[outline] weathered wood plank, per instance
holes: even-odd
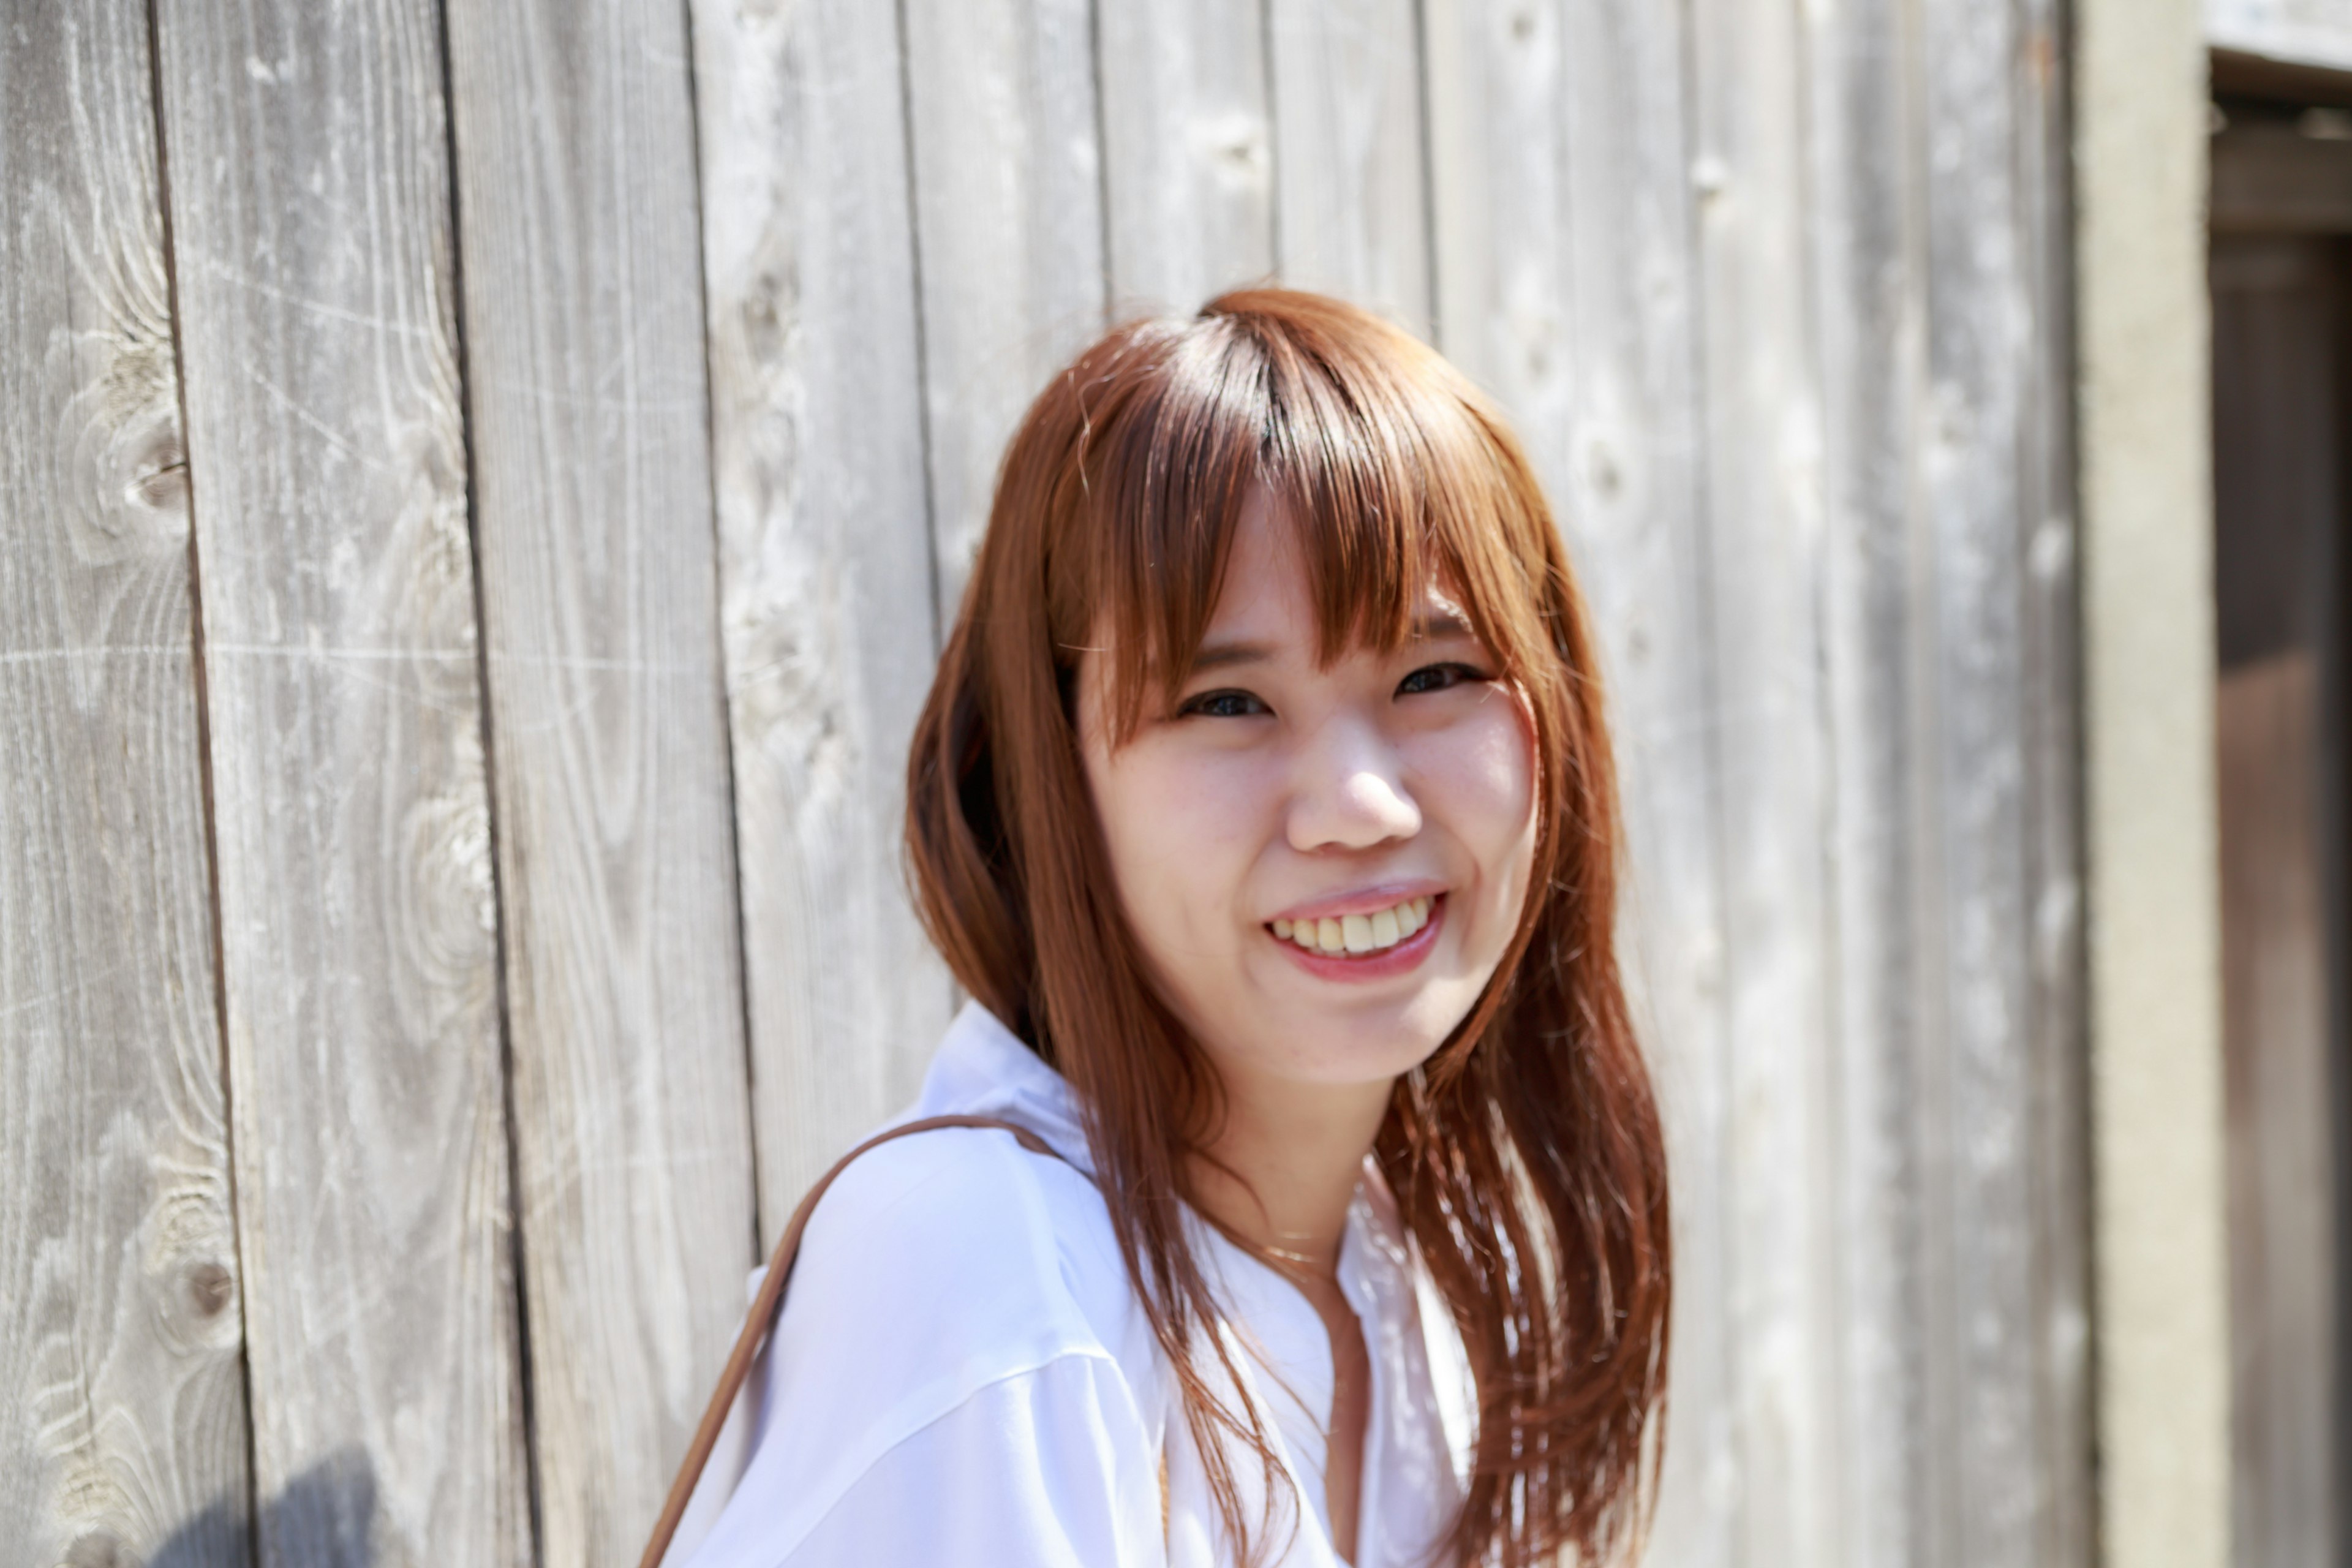
[[[1924,811],[1922,746],[1933,713],[1914,702],[1921,628],[1915,623],[1914,589],[1924,574],[1915,434],[1921,420],[1924,300],[1916,258],[1922,243],[1919,112],[1910,5],[1895,0],[1809,11],[1804,58],[1812,205],[1806,232],[1822,408],[1822,637],[1833,816],[1828,890],[1836,943],[1830,1024],[1839,1164],[1832,1202],[1841,1241],[1832,1299],[1842,1321],[1840,1380],[1828,1429],[1839,1480],[1843,1563],[1937,1562],[1919,1543],[1925,1453],[1934,1435],[1927,1405],[1931,1332],[1921,1316],[1920,1192],[1926,1158],[1916,1089],[1934,1037],[1922,991],[1937,975],[1917,911],[1937,868],[1913,843]]]
[[[2238,51],[2273,60],[2352,72],[2352,6],[2344,0],[2202,0],[2205,38],[2210,47]]]
[[[1627,815],[1631,878],[1621,936],[1666,1113],[1675,1189],[1677,1279],[1671,1433],[1653,1562],[1728,1563],[1737,1473],[1730,1393],[1733,1321],[1724,1310],[1729,1279],[1722,920],[1705,548],[1700,504],[1690,195],[1682,67],[1685,40],[1675,9],[1635,3],[1505,7],[1432,0],[1425,16],[1440,331],[1445,352],[1510,408],[1557,507],[1603,646]]]
[[[1286,283],[1327,291],[1381,311],[1426,339],[1432,331],[1431,257],[1418,10],[1413,0],[1266,0],[1274,126],[1276,252]]]
[[[2089,1563],[2099,1552],[2097,1446],[2092,1375],[2092,1196],[2083,805],[2084,749],[2079,525],[2074,412],[2077,394],[2073,277],[2073,114],[2068,52],[2074,11],[2064,0],[2020,0],[2014,36],[2012,160],[2019,253],[2014,281],[2030,324],[2028,344],[2010,371],[2021,378],[2016,421],[2020,616],[2024,685],[2018,721],[2023,739],[2022,808],[2030,926],[2022,1042],[2031,1145],[2025,1196],[2035,1253],[2028,1322],[2036,1392],[2034,1462],[2041,1466],[2037,1560],[2054,1564]]]
[[[226,1019],[257,1481],[268,1507],[259,1528],[262,1563],[520,1563],[530,1556],[496,972],[497,927],[482,751],[437,19],[426,0],[323,9],[286,0],[247,0],[205,12],[163,7],[159,47],[203,610]]]
[[[905,747],[930,677],[936,615],[927,515],[899,46],[893,8],[856,0],[815,0],[781,11],[732,0],[694,0],[691,10],[703,188],[703,233],[722,625],[728,668],[762,1232],[772,1240],[804,1186],[861,1131],[911,1096],[947,1016],[950,989],[915,919],[898,875]]]
[[[1276,268],[1273,214],[1275,184],[1263,0],[1097,0],[1097,66],[1106,167],[1110,293],[1114,313],[1124,315],[1143,309],[1190,310],[1224,289],[1269,279]]]
[[[1103,329],[1106,308],[1101,166],[1095,90],[1092,11],[1086,0],[906,0],[907,74],[921,289],[926,427],[942,631],[954,616],[985,523],[1003,451],[1019,418],[1047,378]]]
[[[2073,954],[2072,836],[2041,842],[2035,815],[2073,795],[2071,770],[2046,768],[2033,742],[2072,748],[2072,725],[2036,723],[2049,681],[2068,681],[2047,615],[2033,616],[2032,562],[2062,574],[2072,556],[2071,489],[2050,466],[2052,439],[2064,406],[2053,358],[2035,347],[2060,334],[2037,189],[2050,174],[2046,129],[2059,91],[2054,20],[2042,7],[1931,0],[1918,13],[1922,79],[1926,404],[1918,437],[1921,513],[1931,586],[1914,602],[1910,620],[1933,638],[1919,675],[1931,683],[1933,843],[1923,844],[1918,889],[1938,973],[1922,995],[1939,1013],[1928,1039],[1937,1057],[1918,1088],[1921,1148],[1931,1157],[1921,1231],[1932,1249],[1924,1316],[1948,1395],[1928,1405],[1929,1556],[1952,1563],[2022,1565],[2063,1559],[2088,1546],[2089,1534],[2063,1526],[2088,1503],[2091,1456],[2049,1420],[2082,1384],[2079,1277],[2067,1279],[2062,1258],[2088,1194],[2074,1171],[2044,1167],[2070,1141],[2045,1142],[2036,1118],[2067,1107],[2039,1104],[2036,1053],[2071,1054],[2077,1031],[2039,984],[2045,942]]]
[[[249,1496],[236,1257],[216,1006],[181,423],[160,201],[145,6],[89,3],[14,8],[0,66],[0,227],[9,253],[0,286],[0,1564],[154,1561],[223,1568],[247,1563]]]
[[[730,787],[717,603],[691,98],[682,9],[459,0],[447,7],[470,431],[490,736],[541,1557],[561,1563],[634,1563],[734,1332],[755,1229]]]
[[[1839,1080],[1830,1045],[1833,935],[1828,879],[1833,802],[1821,616],[1823,580],[1822,415],[1808,261],[1801,35],[1797,6],[1702,0],[1694,13],[1695,179],[1699,191],[1708,517],[1723,832],[1731,1084],[1726,1149],[1733,1256],[1728,1291],[1741,1503],[1736,1535],[1743,1562],[1844,1562],[1843,1476],[1836,1459],[1842,1362],[1838,1287]]]

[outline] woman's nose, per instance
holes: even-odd
[[[1422,813],[1404,783],[1401,758],[1374,725],[1336,721],[1325,726],[1298,757],[1288,816],[1288,839],[1294,849],[1367,848],[1390,840],[1410,837],[1420,830]]]

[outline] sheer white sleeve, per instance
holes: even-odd
[[[835,1564],[935,1568],[1159,1568],[1164,1562],[1157,1437],[1146,1433],[1116,1364],[1096,1357],[1065,1357],[1034,1372],[989,1384],[948,1414],[901,1441],[865,1471],[814,1526],[779,1555],[739,1560],[780,1568],[831,1568]],[[757,1501],[739,1494],[738,1506],[757,1507]]]

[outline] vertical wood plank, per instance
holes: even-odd
[[[1939,972],[1919,928],[1937,863],[1914,842],[1934,805],[1922,757],[1933,695],[1918,692],[1918,652],[1935,635],[1915,614],[1915,589],[1927,575],[1916,459],[1927,305],[1918,273],[1923,235],[1916,7],[1903,0],[1808,9],[1803,57],[1809,148],[1803,168],[1814,193],[1806,242],[1822,405],[1822,646],[1833,816],[1828,897],[1834,944],[1829,1026],[1841,1166],[1832,1200],[1841,1246],[1833,1288],[1843,1373],[1831,1425],[1847,1563],[1937,1561],[1919,1542],[1926,1451],[1948,1413],[1930,1399],[1933,1335],[1926,1320],[1919,1208],[1927,1158],[1918,1098],[1937,1037],[1927,995]]]
[[[2066,489],[2049,462],[2060,407],[2052,359],[2036,346],[2060,336],[2034,194],[2048,173],[2047,148],[2036,139],[2057,89],[2057,37],[2045,7],[1925,0],[1920,8],[1926,220],[1922,279],[1928,300],[1919,476],[1934,585],[1911,614],[1934,637],[1935,777],[1937,867],[1929,914],[1942,967],[1940,1081],[1923,1086],[1922,1111],[1948,1126],[1948,1164],[1928,1186],[1926,1236],[1949,1248],[1942,1271],[1948,1301],[1927,1315],[1948,1341],[1952,1399],[1930,1424],[1929,1467],[1948,1478],[1936,1530],[1942,1561],[1974,1565],[2040,1563],[2081,1550],[2088,1534],[2060,1528],[2088,1496],[2088,1448],[2068,1450],[2048,1418],[2082,1381],[2067,1311],[2081,1297],[2062,1262],[2086,1194],[2071,1172],[2043,1168],[2054,1148],[2037,1134],[2036,1117],[2067,1110],[2038,1100],[2037,1048],[2064,1058],[2077,1037],[2037,986],[2044,942],[2072,951],[2072,844],[2038,842],[2037,811],[2067,809],[2072,771],[2038,768],[2035,739],[2073,750],[2071,725],[2038,726],[2042,693],[2067,681],[2032,573],[2063,574],[2073,550]]]
[[[181,420],[160,203],[146,7],[92,3],[15,8],[0,66],[0,228],[9,251],[0,285],[0,1186],[6,1212],[0,1232],[0,1564],[148,1561],[226,1568],[248,1562],[248,1496],[238,1280],[215,983]]]
[[[456,345],[441,44],[433,5],[403,0],[325,10],[291,0],[252,0],[204,10],[162,6],[160,52],[203,613],[237,1195],[264,1564],[519,1563],[530,1556],[509,1227],[509,1157],[496,1003],[496,932]]]
[[[1693,14],[1700,265],[1704,279],[1706,441],[1717,662],[1732,1088],[1727,1142],[1734,1258],[1729,1296],[1739,1354],[1734,1376],[1741,1480],[1740,1553],[1747,1562],[1848,1562],[1836,1454],[1840,1363],[1836,1247],[1840,1079],[1827,1045],[1832,956],[1828,887],[1832,802],[1820,610],[1823,589],[1822,418],[1807,260],[1802,41],[1796,5],[1698,0]]]
[[[1276,247],[1282,276],[1289,285],[1330,292],[1381,312],[1426,339],[1432,331],[1430,243],[1419,28],[1416,0],[1267,0],[1274,131]]]
[[[2075,317],[2072,288],[2074,169],[2070,60],[2074,11],[2066,0],[2019,0],[2013,159],[2021,247],[2019,279],[2032,331],[2019,363],[2018,440],[2022,663],[2023,799],[2030,922],[2028,984],[2022,1000],[2030,1133],[2028,1214],[2035,1251],[2030,1335],[2036,1384],[2037,1461],[2043,1479],[2037,1528],[2040,1562],[2088,1564],[2100,1551],[2092,1358],[2092,1202],[2084,826],[2084,742],[2077,489]]]
[[[1637,4],[1483,5],[1428,0],[1425,21],[1439,326],[1445,353],[1506,403],[1555,503],[1600,634],[1627,816],[1630,877],[1621,939],[1666,1116],[1675,1209],[1676,1288],[1671,1431],[1652,1561],[1676,1563],[1728,1563],[1738,1481],[1730,1386],[1736,1348],[1725,1299],[1728,1283],[1722,919],[1707,577],[1700,488],[1695,300],[1682,28],[1676,8]]]
[[[1265,0],[1096,0],[1098,81],[1106,164],[1110,292],[1115,313],[1147,308],[1189,311],[1223,289],[1271,278],[1276,267],[1273,212],[1275,184],[1267,79]]]
[[[930,677],[936,615],[928,525],[899,44],[893,9],[864,0],[820,0],[780,9],[740,0],[694,0],[690,7],[703,195],[703,237],[721,601],[734,762],[762,1231],[772,1241],[805,1185],[861,1131],[911,1097],[947,1016],[950,989],[914,917],[899,875],[905,747]]]
[[[692,106],[681,8],[459,0],[447,7],[467,381],[499,866],[542,1558],[557,1563],[633,1563],[735,1331],[754,1227],[732,816],[714,557]]]
[[[937,541],[940,628],[952,622],[983,530],[1003,448],[1025,408],[1052,374],[1103,329],[1107,309],[1100,153],[1095,87],[1092,9],[1087,0],[905,0],[908,92],[922,302],[923,373],[930,495]]]

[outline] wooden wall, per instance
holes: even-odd
[[[2059,0],[866,0],[155,1],[10,0],[0,76],[0,1565],[630,1563],[740,1310],[742,1275],[814,1171],[912,1091],[951,997],[900,890],[896,845],[900,753],[981,524],[996,453],[1031,390],[1107,319],[1269,276],[1349,294],[1427,333],[1511,407],[1540,464],[1603,628],[1633,822],[1632,957],[1672,1123],[1681,1266],[1673,1434],[1654,1561],[1682,1565],[2084,1564],[2091,1550],[2063,141]]]

